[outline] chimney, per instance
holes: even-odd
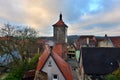
[[[86,41],[87,41],[87,45],[89,45],[89,38],[87,38]]]
[[[51,53],[54,45],[54,42],[52,41],[48,41],[48,45],[50,46]]]
[[[108,37],[106,33],[105,35],[105,39],[108,39]]]

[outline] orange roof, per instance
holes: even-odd
[[[120,47],[120,37],[110,37],[111,40],[115,48],[116,47]]]
[[[9,40],[12,38],[8,36],[4,36],[6,37],[0,37],[0,40],[5,40],[3,41]]]
[[[54,55],[52,55],[54,60],[55,60],[56,63],[58,67],[63,74],[66,80],[73,80],[72,73],[70,67],[67,62],[66,62],[59,56],[55,53],[52,54]]]
[[[69,27],[65,24],[64,23],[62,19],[62,14],[60,14],[60,18],[58,22],[52,26],[56,27],[61,26],[65,27]]]
[[[48,47],[46,45],[45,49],[46,48],[40,57],[39,60],[37,67],[37,71],[41,70],[48,58],[50,54],[50,51]]]
[[[48,41],[45,39],[39,39],[35,42],[37,43],[41,43],[44,44]]]
[[[37,67],[37,71],[40,71],[48,59],[49,55],[50,56],[52,56],[54,60],[56,63],[56,64],[62,73],[66,80],[73,80],[72,77],[72,73],[70,67],[67,62],[66,62],[59,56],[55,53],[53,53],[50,55],[50,52],[49,47],[46,47],[45,51],[43,53],[39,59],[38,66]]]
[[[65,25],[63,21],[61,20],[60,20],[55,24],[53,25],[62,25],[60,26]]]
[[[53,48],[54,53],[56,53],[60,56],[62,57],[63,49],[62,48],[62,44],[56,44]]]
[[[87,38],[89,38],[89,43],[96,45],[97,43],[95,36],[91,35],[83,35],[79,37],[76,42],[77,44],[77,48],[79,49],[83,44],[87,44]]]

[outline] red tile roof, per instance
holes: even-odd
[[[41,43],[44,44],[48,41],[45,39],[38,39],[36,43],[40,43],[39,44]]]
[[[25,73],[23,78],[28,78],[36,76],[35,75],[35,70],[30,70],[26,72]]]
[[[119,47],[120,49],[120,37],[110,37],[111,40],[114,46],[115,47]]]
[[[61,20],[60,20],[55,24],[53,25],[64,25],[64,22]]]
[[[64,59],[65,61],[67,59],[67,55],[68,51],[67,46],[69,44],[63,43],[56,43],[53,48],[53,52],[54,52]]]
[[[60,26],[63,27],[61,26],[68,27],[65,23],[64,25],[64,22],[61,20],[60,20],[55,24],[52,26],[56,27]]]
[[[66,62],[60,57],[55,53],[53,53],[53,57],[60,70],[63,74],[66,80],[73,80],[72,73],[70,67],[67,62]]]
[[[4,41],[9,40],[12,38],[8,36],[4,36],[6,37],[0,37],[0,40]]]
[[[83,46],[81,45],[87,45],[87,38],[89,38],[89,44],[93,44],[96,45],[97,43],[95,36],[91,35],[83,35],[79,37],[76,42],[77,46],[77,49],[79,49]]]
[[[73,80],[72,75],[72,73],[70,67],[67,62],[66,62],[59,56],[54,52],[53,51],[52,55],[51,55],[56,63],[56,64],[62,73],[66,80]],[[49,56],[50,56],[50,52],[49,47],[46,47],[45,51],[43,53],[39,59],[38,66],[37,67],[37,71],[40,71],[46,62]]]
[[[37,71],[40,71],[44,65],[48,58],[50,54],[50,51],[48,47],[46,45],[45,49],[46,48],[40,57],[39,60],[37,67]]]
[[[53,51],[58,54],[58,55],[62,57],[63,50],[62,47],[63,49],[62,44],[57,44],[53,47]]]
[[[60,26],[61,27],[69,27],[65,24],[64,23],[62,19],[62,14],[60,14],[60,18],[58,22],[52,26],[56,27]]]

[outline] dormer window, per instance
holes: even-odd
[[[52,66],[52,62],[50,60],[48,63],[48,67],[51,67]]]

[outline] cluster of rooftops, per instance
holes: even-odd
[[[109,38],[106,34],[105,37],[96,37],[92,35],[85,35],[81,36],[72,44],[67,43],[66,40],[67,36],[66,33],[68,26],[63,22],[62,18],[62,14],[60,14],[60,18],[58,22],[57,23],[53,25],[54,29],[54,36],[55,40],[53,38],[53,41],[45,40],[42,39],[38,42],[43,43],[44,43],[44,50],[40,57],[39,58],[38,63],[35,70],[30,71],[25,74],[24,77],[25,80],[65,80],[84,80],[86,75],[88,76],[92,76],[93,77],[98,76],[100,77],[113,72],[114,71],[118,68],[120,67],[120,38],[119,36],[115,37],[116,36],[110,37]],[[78,66],[73,65],[72,66],[69,62],[71,61],[78,64]],[[8,39],[10,38],[2,37],[0,40]],[[74,78],[76,74],[78,78]],[[77,57],[77,59],[75,58],[73,57]],[[58,41],[55,41],[56,39]],[[61,28],[64,27],[66,28]],[[75,55],[78,54],[80,55]],[[74,66],[74,68],[72,67]],[[75,75],[74,73],[75,71]]]
[[[37,74],[40,74],[40,70],[41,71],[45,72],[48,76],[48,79],[53,80],[83,80],[85,79],[85,75],[95,77],[95,76],[99,76],[100,79],[100,77],[113,72],[114,71],[118,68],[120,67],[120,37],[108,37],[106,34],[105,37],[96,37],[92,35],[85,35],[81,36],[76,40],[75,41],[72,45],[73,45],[72,48],[74,48],[75,49],[69,50],[68,46],[71,47],[67,42],[63,41],[64,42],[60,42],[58,41],[57,43],[53,41],[56,44],[54,44],[52,49],[48,46],[52,46],[50,45],[48,45],[45,49],[45,50],[39,59],[38,65],[37,65],[35,77],[35,78],[33,79],[38,80],[36,79],[41,77]],[[72,57],[76,56],[76,51],[78,51],[79,49],[79,57],[77,61],[78,67],[73,69],[76,70],[76,69],[82,74],[78,75],[79,73],[76,72],[79,78],[75,79],[74,77],[75,77],[73,73],[72,65],[69,64],[68,59],[69,58],[71,58],[71,62],[73,59],[73,63],[74,62],[73,58],[67,56],[72,56]],[[62,16],[60,13],[60,19],[57,23],[52,26],[56,27],[64,27],[68,26],[62,21]],[[54,68],[49,68],[49,63],[53,65],[51,66],[56,66],[58,67],[53,69],[55,70],[51,70]],[[60,39],[63,37],[57,36],[58,39]],[[56,64],[52,64],[52,60],[55,63]],[[54,33],[56,36],[56,34],[60,35],[58,33]],[[50,56],[52,59],[51,61]],[[45,65],[48,64],[48,66]],[[80,75],[81,77],[81,78],[79,77]],[[56,75],[55,77],[53,76]],[[56,37],[55,35],[54,37]],[[76,59],[75,57],[74,59]],[[58,38],[59,37],[61,38]]]

